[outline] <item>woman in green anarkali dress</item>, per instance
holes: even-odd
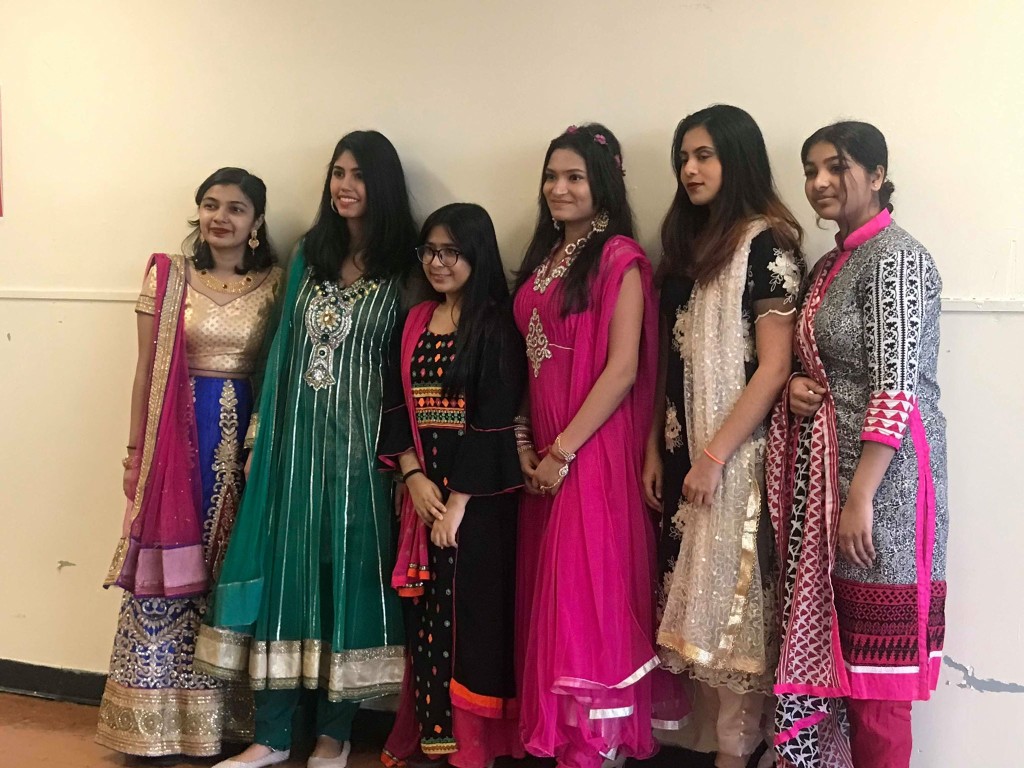
[[[206,625],[201,629],[196,665],[223,679],[247,679],[256,693],[255,743],[237,757],[219,764],[228,768],[255,768],[287,760],[291,746],[291,721],[303,688],[319,690],[316,708],[317,745],[309,764],[313,768],[340,768],[346,764],[352,720],[361,700],[397,692],[404,672],[402,610],[390,584],[395,530],[391,481],[376,470],[375,458],[381,412],[382,383],[395,363],[393,335],[399,333],[400,291],[413,261],[416,239],[401,162],[390,141],[375,131],[349,133],[337,144],[325,183],[318,217],[299,249],[290,273],[282,319],[271,349],[259,409],[250,476]]]

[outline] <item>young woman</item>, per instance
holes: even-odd
[[[256,694],[254,745],[222,765],[232,768],[268,765],[287,760],[291,745],[291,722],[303,688],[320,689],[315,706],[317,745],[308,765],[318,768],[346,765],[352,720],[361,700],[398,691],[403,671],[402,626],[398,599],[387,586],[394,551],[391,483],[377,472],[375,459],[382,400],[382,381],[392,372],[391,341],[398,319],[400,283],[416,241],[402,166],[393,145],[379,132],[361,131],[348,134],[335,147],[325,180],[317,220],[305,236],[291,269],[281,322],[269,357],[248,486],[214,598],[212,617],[202,629],[196,656],[206,671],[228,679],[248,679]]]
[[[156,254],[150,259],[137,309],[139,352],[132,394],[130,427],[123,485],[128,501],[123,533],[105,584],[125,588],[99,720],[97,742],[118,751],[143,756],[218,754],[224,736],[244,738],[250,703],[245,693],[232,700],[220,682],[193,669],[193,648],[206,607],[208,586],[217,578],[243,486],[243,442],[253,404],[253,380],[263,366],[262,346],[282,279],[265,225],[266,189],[262,180],[240,168],[221,168],[205,180],[195,193],[198,214],[184,248],[188,256]]]
[[[800,251],[801,229],[775,190],[763,136],[750,115],[735,106],[714,105],[686,117],[676,128],[671,151],[678,189],[662,227],[662,307],[667,333],[663,335],[663,396],[655,403],[665,438],[666,471],[662,486],[666,501],[663,528],[677,555],[664,563],[658,640],[666,667],[689,674],[703,687],[701,699],[716,702],[717,767],[744,766],[762,739],[762,718],[774,675],[777,646],[775,641],[769,516],[763,495],[766,420],[790,373],[793,330],[803,269]],[[656,504],[657,453],[649,449],[649,466],[645,474],[649,503]]]
[[[525,383],[523,344],[512,320],[508,289],[491,218],[481,206],[456,202],[433,212],[425,222],[417,255],[436,297],[412,308],[406,321],[392,407],[385,412],[380,449],[382,466],[400,473],[407,487],[402,518],[402,543],[393,583],[407,599],[407,651],[410,658],[399,716],[384,753],[384,764],[392,766],[418,753],[433,758],[444,756],[457,768],[486,768],[500,755],[524,755],[519,741],[513,652],[515,552],[518,495],[514,491],[523,485],[512,426]]]
[[[633,238],[633,222],[625,190],[619,142],[606,127],[592,124],[569,128],[550,143],[543,163],[537,227],[517,278],[514,315],[527,346],[528,388],[518,442],[528,495],[520,509],[518,621],[521,657],[521,730],[526,748],[535,755],[554,756],[561,765],[589,768],[618,752],[640,758],[652,755],[650,672],[658,665],[653,646],[653,532],[644,506],[640,479],[656,365],[656,313],[648,259]]]
[[[800,368],[773,417],[770,437],[768,486],[783,577],[777,722],[779,754],[785,765],[872,768],[907,768],[911,753],[910,702],[928,698],[937,681],[944,632],[945,562],[947,527],[945,420],[938,406],[937,372],[941,279],[928,250],[891,219],[887,142],[874,125],[849,121],[823,127],[805,141],[801,151],[807,197],[818,217],[837,223],[836,248],[817,262],[798,323],[795,342]],[[840,721],[842,697],[848,697],[850,744]]]

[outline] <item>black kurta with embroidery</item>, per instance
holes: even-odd
[[[525,380],[525,357],[520,349],[504,349],[498,344],[484,343],[476,385],[470,398],[445,395],[442,382],[455,357],[456,334],[435,334],[424,328],[411,359],[402,362],[410,366],[415,410],[410,420],[399,381],[393,382],[382,426],[379,455],[396,456],[413,447],[412,421],[419,431],[425,462],[424,473],[440,490],[445,502],[453,490],[472,496],[457,534],[458,548],[441,548],[429,543],[431,578],[422,597],[405,600],[407,642],[413,666],[416,716],[420,729],[422,751],[427,754],[448,754],[458,749],[453,732],[453,711],[463,709],[485,717],[513,717],[516,699],[513,650],[515,563],[518,490],[523,482],[512,428]]]
[[[659,615],[664,606],[668,588],[680,549],[680,541],[684,531],[676,515],[681,498],[683,482],[691,467],[683,398],[684,363],[679,353],[679,338],[689,331],[688,314],[689,304],[695,285],[693,280],[670,274],[661,286],[660,307],[661,322],[668,332],[669,346],[666,370],[666,413],[663,449],[663,512],[658,538],[659,581],[657,591]],[[745,352],[746,379],[748,383],[758,366],[754,324],[766,305],[784,313],[796,311],[804,273],[802,260],[795,261],[783,253],[769,229],[753,237],[748,257],[747,280],[741,301]]]

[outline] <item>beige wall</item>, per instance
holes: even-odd
[[[481,202],[493,213],[509,266],[518,260],[532,223],[540,162],[547,141],[570,123],[599,118],[620,137],[643,243],[655,251],[657,227],[673,190],[667,146],[678,118],[715,100],[735,103],[751,111],[764,130],[783,194],[810,229],[809,252],[821,253],[830,235],[815,228],[803,196],[797,152],[804,137],[826,121],[849,115],[878,123],[890,140],[898,219],[934,250],[951,298],[1003,300],[953,303],[944,323],[942,377],[950,426],[952,525],[948,654],[983,678],[1024,682],[1020,482],[1024,410],[1019,392],[1024,268],[1015,264],[1024,199],[1020,188],[1024,4],[1017,2],[838,3],[735,0],[436,2],[69,2],[0,0],[0,68],[5,218],[0,221],[0,657],[89,670],[104,670],[119,595],[99,589],[118,528],[122,505],[119,484],[134,348],[131,304],[147,253],[178,248],[195,186],[218,165],[244,165],[266,178],[271,231],[286,251],[310,221],[332,145],[348,129],[376,126],[393,140],[403,157],[419,214],[456,198]],[[1015,765],[1003,745],[1024,713],[1024,695],[956,687],[962,676],[947,667],[935,703],[917,708],[918,765]]]

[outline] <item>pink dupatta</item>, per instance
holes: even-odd
[[[428,529],[416,512],[410,496],[407,492],[402,503],[397,559],[392,573],[391,586],[403,597],[415,597],[424,594],[424,582],[430,579],[428,551]],[[426,301],[417,305],[410,310],[403,328],[399,365],[405,409],[410,416],[415,413],[415,404],[413,400],[410,362],[416,345],[434,310],[439,305],[434,301]],[[419,431],[414,427],[411,431],[414,448],[421,467],[426,467]],[[381,463],[398,470],[397,456],[380,456]]]
[[[118,585],[138,597],[161,597],[178,598],[203,594],[208,589],[209,576],[202,545],[201,511],[202,493],[198,461],[198,440],[192,390],[189,377],[184,328],[185,264],[182,255],[153,254],[148,267],[156,270],[153,361],[150,368],[138,480],[133,499],[128,501],[122,533],[104,586]]]

